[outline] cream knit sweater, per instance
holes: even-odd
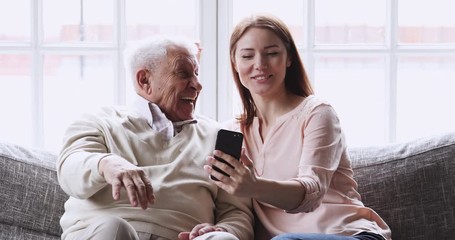
[[[65,205],[65,212],[61,219],[61,224],[63,231],[62,240],[69,233],[87,227],[96,216],[113,215],[124,218],[138,231],[147,232],[170,239],[177,239],[178,232],[189,231],[197,224],[207,222],[219,225],[243,240],[252,239],[253,233],[252,226],[253,218],[250,199],[239,199],[217,188],[203,168],[206,157],[212,153],[219,124],[205,117],[197,117],[197,123],[185,125],[181,131],[170,140],[166,140],[151,128],[146,119],[128,110],[110,107],[104,109],[100,113],[86,116],[70,126],[65,134],[63,147],[57,163],[57,170],[59,182],[63,190],[70,196]],[[113,201],[111,187],[98,172],[98,164],[101,158],[111,154],[116,154],[143,168],[150,178],[156,199],[154,204],[143,210],[139,207],[131,207],[126,192],[123,188],[120,201]]]

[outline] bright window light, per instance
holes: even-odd
[[[55,152],[59,151],[63,134],[69,123],[85,113],[97,110],[100,106],[128,104],[134,94],[129,76],[124,75],[122,51],[132,42],[157,34],[182,35],[202,43],[201,82],[204,87],[195,112],[223,121],[231,119],[242,111],[239,98],[230,73],[228,44],[231,29],[240,19],[253,13],[266,12],[276,15],[288,25],[294,37],[306,69],[317,95],[327,100],[335,107],[346,135],[349,146],[367,146],[412,140],[416,138],[455,130],[455,112],[451,110],[455,97],[450,90],[455,89],[455,17],[451,10],[455,8],[455,2],[450,0],[385,0],[316,0],[261,0],[225,0],[221,1],[203,0],[65,0],[0,0],[0,105],[2,112],[0,140],[28,146],[42,148]]]

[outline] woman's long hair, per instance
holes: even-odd
[[[243,113],[238,119],[243,126],[250,126],[256,114],[256,106],[248,89],[242,85],[239,75],[235,68],[235,52],[237,43],[247,30],[254,28],[260,28],[269,30],[275,33],[281,40],[284,44],[288,55],[291,61],[291,65],[287,68],[285,76],[285,86],[286,90],[294,94],[305,97],[313,94],[313,91],[294,41],[286,25],[279,19],[271,15],[263,14],[257,14],[246,18],[239,22],[234,29],[231,35],[230,42],[230,51],[231,69],[235,83],[238,89],[243,105]]]

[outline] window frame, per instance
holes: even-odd
[[[126,18],[125,14],[126,0],[113,0],[113,43],[94,44],[86,43],[73,43],[55,44],[43,42],[43,0],[28,0],[30,4],[30,40],[22,43],[0,43],[0,53],[26,54],[32,58],[30,79],[32,88],[31,108],[23,111],[32,111],[32,131],[31,135],[33,147],[44,148],[44,127],[43,84],[43,56],[49,52],[68,52],[76,54],[82,52],[109,52],[115,56],[112,60],[115,71],[114,76],[114,104],[125,104],[127,100],[125,73],[123,66],[123,49],[127,46],[126,33]],[[311,82],[315,85],[315,59],[320,56],[348,55],[382,56],[386,62],[386,96],[387,116],[385,116],[386,136],[385,142],[389,143],[397,141],[397,84],[399,57],[408,55],[449,56],[455,56],[455,45],[398,45],[398,1],[392,0],[386,0],[385,46],[366,46],[362,47],[354,46],[326,45],[316,46],[314,42],[315,36],[315,0],[302,0],[304,18],[303,29],[303,44],[297,46]],[[197,16],[197,34],[203,48],[200,73],[200,77],[203,87],[196,110],[196,114],[201,114],[220,121],[233,119],[233,99],[236,95],[230,70],[229,43],[230,32],[232,28],[233,8],[233,0],[197,0],[199,12]]]
[[[399,27],[398,18],[398,1],[394,0],[386,0],[385,46],[379,46],[375,45],[369,46],[331,45],[327,44],[317,46],[314,42],[315,36],[315,0],[303,0],[304,27],[303,31],[304,41],[303,45],[297,46],[303,60],[305,68],[312,84],[315,85],[315,57],[340,55],[341,56],[357,55],[372,56],[382,56],[385,60],[386,76],[385,80],[386,88],[386,104],[385,128],[386,130],[384,142],[387,144],[397,142],[397,85],[399,57],[410,55],[417,55],[421,54],[439,56],[449,55],[453,56],[455,53],[455,45],[432,45],[428,44],[422,45],[399,45],[398,38],[398,31]],[[218,11],[219,26],[218,35],[220,46],[218,50],[220,66],[230,66],[229,62],[225,63],[224,59],[229,59],[229,51],[224,49],[229,49],[229,43],[225,44],[223,39],[229,39],[229,31],[233,28],[232,23],[232,0],[226,0],[219,4]],[[219,94],[218,105],[219,111],[217,115],[218,120],[223,121],[233,117],[231,98],[220,98]],[[228,74],[221,71],[218,75],[218,81],[225,84],[219,85],[218,92],[227,91],[224,89],[233,89],[233,82],[229,72]]]

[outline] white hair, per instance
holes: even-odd
[[[147,69],[153,72],[157,67],[161,61],[165,60],[167,56],[167,49],[172,46],[181,47],[187,49],[189,53],[196,57],[198,50],[195,41],[191,41],[187,39],[180,37],[173,37],[162,35],[158,35],[153,37],[141,40],[136,42],[124,50],[124,65],[126,70],[127,76],[129,75],[135,83],[136,73],[139,69]],[[136,83],[133,84],[136,86]]]

